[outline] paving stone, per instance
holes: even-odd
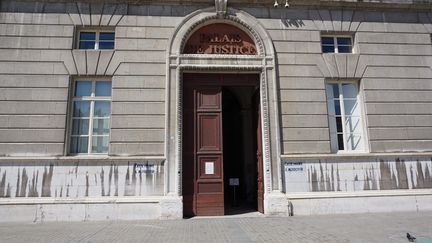
[[[407,242],[406,233],[408,232],[417,238],[417,242],[432,242],[432,226],[431,222],[432,212],[414,213],[368,214],[337,215],[321,216],[266,217],[257,213],[249,214],[245,216],[201,217],[179,220],[124,221],[79,222],[69,223],[9,224],[0,224],[0,234],[2,242],[136,242],[204,242],[208,243],[215,242]]]

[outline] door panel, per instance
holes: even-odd
[[[199,109],[197,116],[197,120],[198,126],[197,124],[198,134],[198,144],[197,151],[198,153],[203,152],[216,152],[221,151],[222,144],[221,139],[221,112],[215,113],[205,113],[207,112]]]
[[[198,174],[198,179],[218,179],[222,178],[222,173],[221,166],[222,168],[221,161],[221,156],[198,156],[199,165],[198,166],[199,176]]]
[[[184,90],[184,127],[183,172],[183,203],[185,216],[206,215],[224,215],[224,198],[223,175],[222,132],[221,87],[201,87],[193,84],[185,83]]]
[[[197,215],[224,215],[224,197],[223,176],[222,119],[222,112],[221,87],[195,87],[196,120],[196,144],[195,165],[197,169],[196,192],[196,209]]]
[[[205,89],[201,89],[197,94],[197,110],[200,111],[220,110],[221,108],[221,98],[220,89],[211,89],[207,90]]]
[[[257,148],[256,154],[257,160],[257,167],[258,171],[257,180],[257,208],[260,213],[264,213],[264,187],[263,172],[262,139],[261,120],[260,101],[259,94],[258,92],[255,96],[255,105],[256,122]]]
[[[195,135],[194,122],[194,93],[193,89],[189,86],[185,86],[183,91],[184,95],[183,119],[183,139],[182,170],[183,176],[182,185],[183,207],[183,213],[185,217],[194,216],[196,213],[195,207],[196,203],[195,196],[195,180],[194,151],[195,150],[194,146],[195,142],[194,139]]]
[[[196,215],[201,216],[219,216],[224,215],[224,198],[223,194],[219,194],[216,193],[212,194],[198,194],[197,196]],[[222,189],[220,190],[223,190],[223,186]]]

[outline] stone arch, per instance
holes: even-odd
[[[179,55],[185,44],[185,43],[193,32],[203,26],[214,23],[225,23],[233,25],[239,28],[250,35],[254,40],[258,50],[258,54],[262,56],[268,56],[266,55],[274,56],[274,48],[270,37],[268,33],[260,23],[252,16],[242,11],[229,8],[225,17],[223,18],[215,14],[213,8],[206,8],[208,9],[198,10],[187,17],[179,24],[170,40],[169,44],[168,53],[171,55]]]
[[[264,206],[271,205],[272,196],[277,194],[282,188],[282,176],[280,156],[280,134],[277,85],[276,62],[274,47],[269,34],[256,18],[243,11],[229,8],[226,14],[222,16],[217,14],[214,7],[195,11],[183,19],[178,25],[169,41],[167,49],[166,90],[166,132],[165,136],[166,144],[165,149],[166,159],[165,194],[177,197],[181,202],[182,168],[182,141],[183,137],[182,130],[182,72],[206,71],[213,72],[225,72],[229,71],[244,72],[255,72],[260,74],[260,91],[261,103],[264,169],[264,183],[265,187]],[[244,56],[216,54],[182,54],[183,47],[192,33],[201,27],[214,23],[221,23],[230,24],[246,32],[254,40],[258,55],[248,55]],[[271,210],[266,211],[271,214]]]
[[[220,23],[211,23],[197,28],[191,33],[182,46],[182,54],[219,54],[242,55],[258,55],[258,53],[255,42],[250,35],[241,29],[230,23]]]

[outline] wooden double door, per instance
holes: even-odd
[[[223,88],[229,86],[243,87],[248,86],[259,87],[259,74],[201,74],[184,73],[183,78],[183,155],[182,159],[183,167],[183,201],[184,213],[185,217],[192,216],[225,215],[224,188],[227,183],[224,179],[223,108]],[[256,160],[257,170],[257,177],[257,210],[263,213],[263,176],[260,114],[259,110],[259,91],[254,97],[250,97],[254,105],[255,133]]]

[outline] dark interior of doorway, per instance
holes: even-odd
[[[255,87],[251,86],[229,86],[223,88],[222,92],[223,96],[223,143],[224,167],[225,215],[240,214],[257,211],[257,180],[256,133],[256,122],[254,102],[254,94],[257,92]],[[235,178],[238,178],[239,186],[232,185]]]

